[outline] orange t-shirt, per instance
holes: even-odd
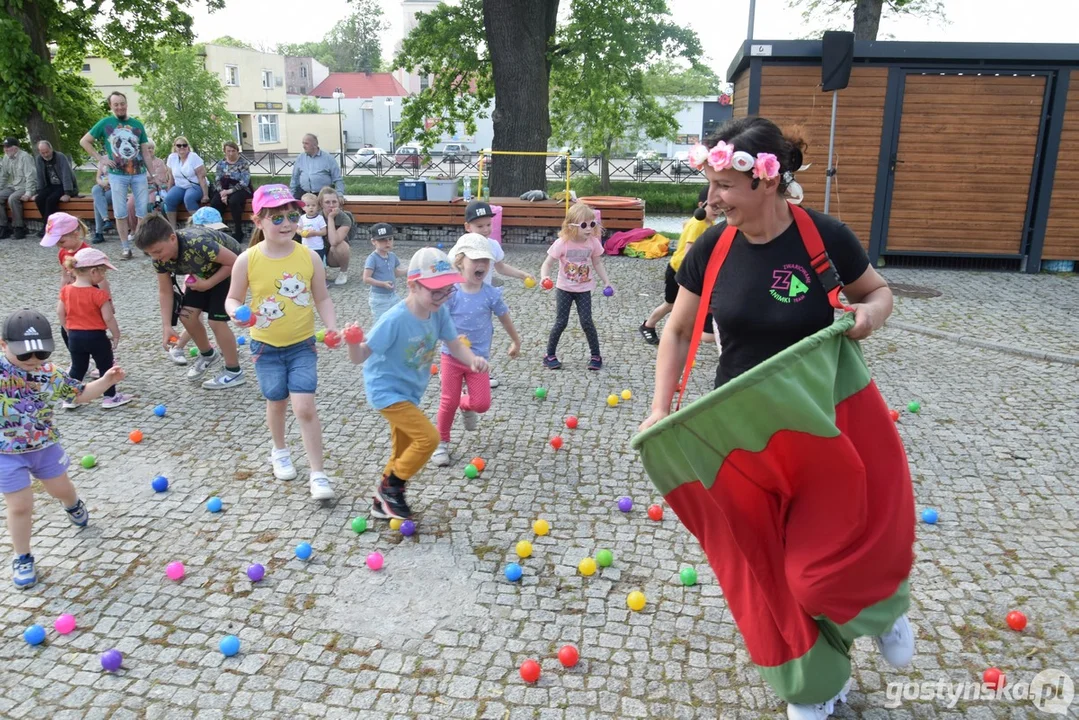
[[[102,306],[112,300],[107,292],[96,287],[81,287],[73,285],[65,285],[60,292],[60,300],[64,304],[66,315],[66,327],[67,331],[76,330],[106,330],[107,327],[101,311]]]
[[[58,252],[58,257],[59,263],[63,268],[66,257],[72,257],[80,250],[88,248],[91,246],[83,242],[80,247],[73,251],[67,250],[61,247]]]

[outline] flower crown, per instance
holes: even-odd
[[[759,179],[772,179],[780,176],[780,163],[776,155],[769,153],[760,153],[755,156],[745,151],[736,150],[734,146],[724,141],[720,141],[711,149],[698,143],[689,152],[687,163],[696,170],[702,170],[707,165],[717,172],[727,169],[733,169],[740,172],[752,172],[752,177]],[[804,194],[800,185],[795,181],[793,172],[789,170],[782,174],[782,180],[786,187],[786,197],[796,204],[800,203]]]

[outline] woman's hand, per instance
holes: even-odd
[[[862,340],[870,336],[876,328],[874,320],[873,309],[869,304],[856,304],[849,306],[855,315],[855,323],[853,327],[847,331],[846,336],[854,340]]]
[[[653,409],[650,415],[639,425],[638,432],[642,432],[655,424],[669,415],[669,411],[662,411]]]

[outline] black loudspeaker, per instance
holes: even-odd
[[[823,34],[822,45],[822,91],[830,91],[842,89],[848,87],[853,62],[854,36],[853,32],[828,31]]]

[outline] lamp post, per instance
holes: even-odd
[[[343,131],[341,109],[341,99],[345,97],[345,96],[340,87],[336,87],[332,93],[332,97],[337,100],[339,127],[340,160],[341,168],[345,169],[345,152]]]
[[[392,121],[392,111],[393,101],[391,97],[386,97],[384,101],[387,109],[388,127],[388,136],[390,140],[390,152],[395,152]]]

